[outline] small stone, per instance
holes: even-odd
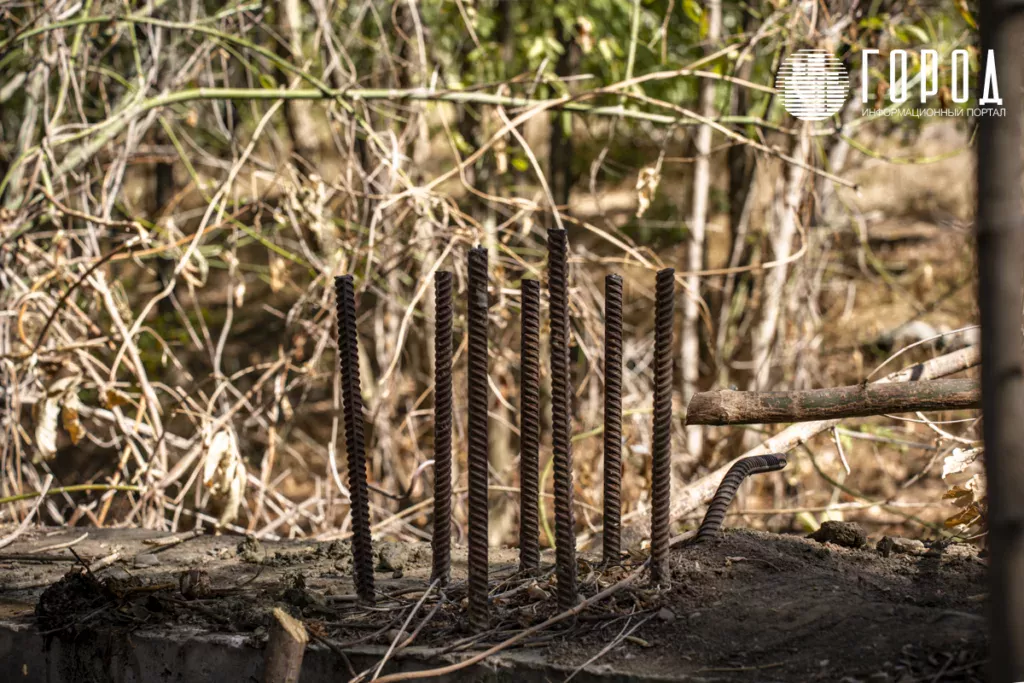
[[[405,572],[401,569],[396,569],[392,574],[392,578],[395,579],[399,579],[403,578]]]
[[[666,622],[673,622],[675,619],[675,615],[673,611],[666,607],[663,607],[658,611],[657,616],[659,620]]]
[[[688,616],[688,620],[691,622],[695,622],[701,618],[701,612],[697,611],[692,613]]]
[[[398,629],[390,629],[384,633],[382,639],[384,642],[393,643],[395,642],[400,643],[409,637],[409,635],[406,631]]]
[[[854,548],[860,548],[866,544],[867,538],[863,529],[858,525],[851,522],[827,521],[822,524],[820,528],[808,537],[822,543],[832,543],[843,547]]]
[[[398,544],[389,544],[380,548],[378,556],[378,560],[377,571],[382,572],[404,570],[407,564],[409,554],[408,550],[405,546]]]
[[[150,553],[144,553],[135,556],[134,563],[136,567],[150,567],[159,565],[161,561],[157,555]]]
[[[527,590],[527,594],[530,599],[536,601],[544,601],[549,598],[549,594],[541,588],[534,582]]]
[[[885,536],[875,545],[879,553],[886,557],[892,553],[916,555],[923,555],[927,550],[924,544],[918,540]]]

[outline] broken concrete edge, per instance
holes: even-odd
[[[143,629],[119,633],[109,631],[86,634],[71,642],[44,636],[27,620],[0,619],[0,681],[56,681],[67,682],[109,680],[125,683],[162,682],[173,683],[203,680],[262,681],[265,663],[264,640],[250,635],[214,633],[193,627]],[[535,653],[527,650],[501,653],[448,676],[429,680],[453,680],[486,683],[540,683],[567,678],[576,667],[551,664]],[[331,649],[314,641],[306,648],[300,680],[304,683],[335,683],[352,678],[344,659]],[[461,661],[466,655],[451,654],[437,655],[436,649],[411,646],[389,660],[383,671],[389,673],[425,670]],[[679,680],[671,677],[638,676],[615,672],[608,666],[598,662],[584,668],[572,680],[584,683],[617,683],[621,681],[646,681]],[[388,649],[384,646],[362,645],[343,650],[356,674],[375,667]]]

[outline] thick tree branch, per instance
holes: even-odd
[[[905,383],[892,383],[857,385],[804,391],[778,392],[713,391],[695,394],[689,403],[686,420],[688,425],[767,424],[868,416],[892,413],[977,408],[980,404],[980,389],[977,381],[966,379],[952,379]]]

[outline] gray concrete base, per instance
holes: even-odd
[[[87,635],[73,642],[45,638],[25,619],[0,621],[0,681],[7,683],[71,683],[100,682],[123,683],[193,683],[207,681],[218,683],[257,683],[263,680],[263,645],[246,636],[216,634],[194,629],[140,631],[124,634]],[[497,683],[537,683],[563,680],[573,671],[542,662],[528,652],[514,652],[496,657],[448,676],[429,679],[433,681],[463,681]],[[301,683],[337,683],[351,678],[346,665],[338,654],[318,644],[311,644],[305,654]],[[456,656],[434,657],[414,646],[384,668],[387,673],[435,668],[459,660]],[[572,681],[610,683],[657,679],[613,673],[607,666],[597,665],[576,675]],[[369,646],[345,651],[356,673],[376,665],[385,652],[385,647]]]

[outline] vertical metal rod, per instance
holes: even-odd
[[[434,503],[432,549],[432,568],[431,581],[438,581],[440,586],[447,584],[450,577],[451,535],[452,409],[452,357],[453,353],[452,334],[453,319],[452,292],[453,277],[451,271],[437,271],[435,275],[434,291],[435,295],[435,346],[434,421]]]
[[[469,290],[468,295],[468,515],[468,571],[469,620],[472,628],[478,632],[488,629],[489,619],[488,596],[488,314],[488,255],[486,249],[478,247],[470,250],[468,257]]]
[[[520,440],[521,444],[520,467],[520,571],[538,569],[540,564],[538,509],[539,501],[540,398],[539,367],[540,305],[540,281],[523,279],[521,283],[521,373]]]
[[[669,558],[671,489],[671,443],[674,305],[675,295],[674,269],[668,268],[658,272],[656,281],[655,362],[652,465],[651,584],[668,587],[670,581]]]
[[[573,496],[571,438],[571,407],[572,391],[569,373],[569,345],[570,329],[568,299],[568,256],[567,236],[565,230],[551,229],[548,233],[548,264],[551,343],[553,454],[556,542],[557,601],[559,609],[564,610],[575,606],[577,599],[577,585]]]
[[[605,280],[605,350],[604,387],[605,391],[604,412],[604,480],[603,559],[606,564],[619,563],[621,548],[621,500],[620,496],[622,469],[621,458],[622,431],[621,426],[622,413],[621,402],[622,380],[622,277],[616,274],[608,274]]]
[[[353,533],[352,546],[355,590],[360,599],[369,602],[374,602],[374,583],[365,450],[362,401],[360,385],[358,343],[353,276],[346,275],[335,277],[339,353],[346,447],[348,464],[350,501]]]
[[[997,683],[1024,680],[1024,496],[1024,419],[1024,351],[1021,344],[1021,318],[1022,304],[1021,265],[1024,260],[1024,211],[1021,186],[1024,163],[1021,155],[1024,94],[1019,84],[1024,58],[1019,42],[1024,32],[1024,12],[1018,3],[1007,0],[981,1],[980,27],[982,50],[986,64],[984,79],[979,73],[979,97],[996,82],[1003,102],[995,106],[988,104],[978,119],[976,236],[981,332],[983,431],[988,492],[987,539],[990,552],[990,664],[988,680]]]

